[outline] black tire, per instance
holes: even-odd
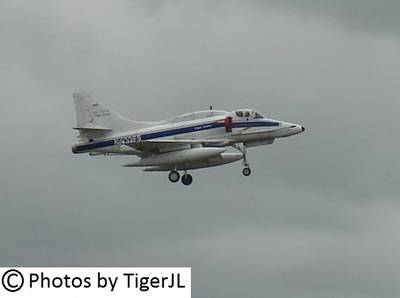
[[[174,183],[178,182],[180,178],[180,176],[179,172],[175,171],[172,171],[170,172],[168,177],[171,182]]]
[[[250,176],[251,174],[251,169],[247,167],[245,168],[244,168],[242,172],[244,176]]]
[[[193,180],[192,176],[189,174],[185,174],[181,177],[183,178],[181,179],[183,184],[187,186],[191,184]]]

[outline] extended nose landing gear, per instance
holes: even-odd
[[[181,179],[182,183],[187,186],[191,184],[193,181],[193,177],[185,172]],[[171,171],[168,177],[171,182],[174,183],[178,182],[180,178],[180,176],[179,172],[175,171]]]
[[[233,146],[237,149],[242,152],[243,156],[243,165],[244,167],[242,172],[244,176],[249,176],[251,175],[251,171],[249,162],[247,160],[247,150],[245,145],[244,144]]]
[[[246,149],[245,145],[244,147],[243,156],[243,164],[244,168],[242,172],[244,176],[249,176],[251,175],[251,171],[250,166],[247,160]]]

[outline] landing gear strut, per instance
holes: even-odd
[[[248,163],[247,158],[247,149],[245,145],[246,144],[239,144],[241,145],[236,145],[235,148],[242,152],[243,156],[243,165],[244,167],[242,172],[244,176],[250,176],[251,174],[250,164]]]
[[[175,183],[179,181],[180,177],[180,176],[179,172],[175,171],[172,171],[170,172],[168,177],[171,182]]]

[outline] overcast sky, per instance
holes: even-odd
[[[400,296],[399,110],[400,106],[400,2],[395,0],[251,1],[132,1],[125,0],[56,1],[0,0],[0,131],[2,138],[0,161],[0,264],[6,266],[193,266],[193,298],[210,297],[391,298]],[[137,120],[159,120],[172,115],[206,108],[211,104],[217,109],[232,110],[241,107],[255,108],[269,117],[301,124],[308,128],[304,134],[277,141],[274,145],[251,149],[249,153],[253,174],[247,178],[242,175],[240,163],[193,172],[194,184],[190,187],[170,183],[165,173],[144,173],[137,169],[120,167],[132,158],[73,156],[69,147],[76,139],[72,92],[82,89],[127,117]]]

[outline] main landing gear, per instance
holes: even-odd
[[[180,178],[180,176],[179,172],[175,171],[171,171],[169,174],[169,176],[168,176],[170,181],[174,183],[178,182]]]
[[[243,156],[243,165],[244,167],[242,172],[244,176],[250,176],[251,174],[250,164],[248,163],[247,158],[247,149],[245,145],[244,144],[240,144],[240,145],[233,146],[237,149],[242,152]]]
[[[191,184],[193,180],[192,176],[189,174],[185,174],[183,175],[181,180],[183,184],[187,186]]]
[[[184,185],[186,186],[190,185],[193,181],[193,179],[191,175],[185,172],[184,176],[183,174],[181,180]],[[171,182],[175,183],[179,181],[180,177],[180,176],[179,172],[175,171],[176,170],[170,172],[168,177]]]

